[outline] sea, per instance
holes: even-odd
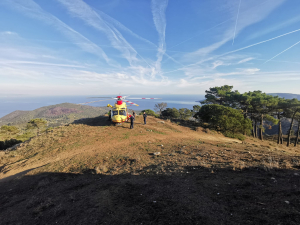
[[[0,119],[4,116],[16,110],[29,111],[45,106],[54,105],[62,103],[72,103],[77,104],[100,100],[102,101],[85,104],[96,107],[100,107],[107,106],[107,104],[113,105],[117,101],[113,99],[97,98],[91,98],[91,96],[37,96],[33,97],[29,96],[0,96]],[[154,110],[154,105],[158,103],[165,102],[168,108],[185,108],[192,109],[194,105],[201,105],[196,101],[201,101],[204,99],[204,95],[149,95],[137,96],[132,95],[126,98],[126,100],[131,101],[139,105],[140,106],[129,106],[130,109],[136,110],[140,110],[149,109]],[[160,99],[129,99],[132,98],[140,98],[158,98]],[[105,96],[100,97],[113,97],[111,96],[103,95]]]

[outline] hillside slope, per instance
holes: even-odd
[[[150,117],[148,117],[147,125],[143,125],[141,116],[137,116],[135,128],[130,130],[128,122],[119,127],[111,126],[106,117],[100,117],[80,121],[80,123],[56,128],[52,131],[32,139],[16,150],[0,155],[0,195],[5,197],[0,199],[0,209],[4,223],[43,224],[60,224],[114,224],[118,223],[131,224],[238,224],[277,224],[281,222],[288,224],[299,224],[300,220],[299,184],[300,148],[279,146],[272,142],[255,140],[250,138],[243,143],[238,140],[227,138],[214,132],[200,128],[196,131],[188,127]]]
[[[49,121],[49,126],[58,126],[62,124],[70,123],[77,119],[84,118],[95,117],[101,115],[103,115],[108,112],[109,108],[105,107],[96,107],[84,105],[80,105],[69,103],[61,103],[63,104],[52,105],[43,107],[30,111],[22,111],[18,110],[11,113],[1,118],[0,119],[0,126],[8,124],[20,126],[26,124],[29,120],[37,118],[41,118],[45,119]]]

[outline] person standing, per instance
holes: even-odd
[[[111,121],[111,110],[109,110],[108,115],[108,121]]]
[[[133,129],[134,125],[134,118],[131,114],[130,119],[130,129]]]
[[[135,121],[135,119],[136,113],[133,111],[133,116]]]
[[[147,116],[145,112],[144,112],[143,116],[144,120],[144,124],[146,124],[146,120]]]

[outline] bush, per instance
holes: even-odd
[[[17,138],[16,136],[17,140],[24,141],[29,140],[27,139],[31,139],[30,138],[35,136],[34,133],[30,132],[31,131],[26,131],[26,132],[22,134],[17,136]]]
[[[192,115],[192,111],[186,108],[180,108],[179,111],[179,115],[180,119],[185,120],[189,119],[193,114]]]
[[[200,111],[196,114],[198,118],[200,118],[201,122],[205,122],[210,124],[210,127],[212,127],[217,130],[219,130],[223,132],[228,132],[233,134],[240,133],[245,133],[249,132],[252,127],[252,123],[250,119],[246,118],[243,116],[241,111],[239,110],[224,106],[220,105],[212,104],[208,105],[205,105],[201,107]]]
[[[22,141],[14,139],[8,139],[10,140],[0,141],[0,150],[4,150],[13,146],[22,142]]]
[[[144,113],[145,111],[148,116],[153,116],[157,118],[158,117],[160,116],[158,115],[154,112],[154,111],[150,109],[145,109],[147,110],[142,110],[140,114],[141,115],[145,114]]]
[[[223,135],[230,138],[235,138],[240,140],[243,141],[245,140],[245,136],[239,133],[234,133],[236,134],[226,131],[222,133],[224,134]]]
[[[175,119],[179,118],[180,115],[178,110],[175,108],[167,108],[167,109],[161,112],[161,115],[164,117]]]

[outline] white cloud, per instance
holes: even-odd
[[[219,66],[224,65],[224,62],[222,61],[218,60],[214,62],[213,63],[212,69],[214,69],[218,67]]]
[[[259,71],[261,70],[257,68],[244,68],[242,69],[238,68],[239,71],[243,74],[254,74]]]
[[[240,64],[253,60],[253,58],[251,57],[246,58],[241,60],[236,64]]]
[[[30,64],[35,65],[48,66],[63,67],[80,68],[85,68],[85,66],[81,65],[62,64],[55,63],[51,63],[36,61],[27,61],[11,60],[2,60],[1,59],[0,64],[5,65],[24,64]]]
[[[16,32],[8,31],[2,31],[4,32],[0,32],[0,35],[5,35],[5,36],[9,35],[13,35],[17,36],[18,34]]]

